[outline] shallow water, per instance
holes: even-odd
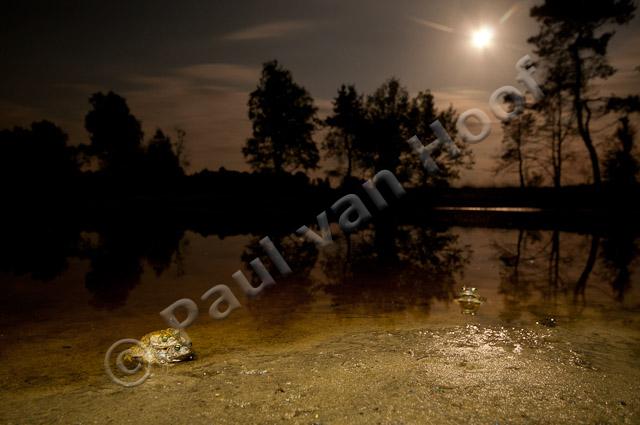
[[[636,237],[628,232],[569,233],[563,231],[460,227],[427,228],[405,225],[396,227],[370,227],[347,239],[334,231],[335,244],[319,250],[292,237],[272,237],[295,274],[282,278],[258,248],[259,235],[216,236],[187,231],[133,234],[129,231],[82,231],[62,248],[55,244],[31,255],[38,261],[23,260],[19,249],[3,266],[2,322],[0,376],[3,388],[0,419],[3,423],[126,423],[131,422],[184,423],[339,423],[638,423],[640,413],[638,356],[640,352],[639,300]],[[110,381],[103,369],[103,356],[111,344],[120,338],[139,338],[147,332],[167,327],[158,313],[177,299],[187,297],[197,302],[200,316],[187,329],[199,358],[167,368],[153,368],[150,378],[140,386],[126,389]],[[230,276],[238,269],[248,271],[248,262],[259,254],[277,281],[254,299],[244,298]],[[200,301],[201,294],[216,284],[228,284],[243,305],[222,322],[208,317],[209,302]],[[475,315],[464,315],[454,299],[463,286],[473,286],[485,300]],[[50,260],[54,254],[68,263]]]

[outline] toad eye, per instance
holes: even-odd
[[[174,347],[176,351],[179,351],[181,349],[181,345],[177,345]]]
[[[168,338],[165,336],[162,337],[162,342],[167,342]]]

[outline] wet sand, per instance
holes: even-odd
[[[289,423],[310,424],[485,424],[550,423],[619,424],[640,422],[640,323],[638,317],[640,293],[635,285],[622,303],[611,296],[608,282],[595,273],[582,299],[558,290],[554,298],[518,293],[510,298],[502,293],[500,270],[492,258],[491,242],[485,230],[462,232],[462,242],[473,243],[474,257],[457,285],[472,282],[487,299],[475,316],[464,316],[452,300],[414,300],[411,293],[391,292],[384,285],[351,288],[351,292],[329,292],[307,281],[283,280],[256,299],[247,301],[225,321],[216,321],[206,316],[207,305],[201,305],[200,316],[188,330],[199,358],[167,368],[153,367],[151,377],[140,386],[125,388],[111,382],[102,368],[104,352],[118,338],[135,337],[164,326],[157,312],[181,296],[196,298],[213,284],[224,282],[238,266],[237,260],[246,238],[219,239],[193,237],[187,275],[176,277],[172,270],[160,276],[147,269],[141,284],[130,292],[126,305],[113,309],[95,308],[82,283],[87,264],[75,262],[66,275],[46,285],[21,277],[6,285],[1,315],[4,324],[0,336],[0,424],[48,423],[263,424]],[[550,328],[535,323],[540,317],[556,317],[558,326]],[[579,274],[581,261],[573,272]]]
[[[231,350],[225,353],[201,355],[198,360],[164,368],[155,368],[146,383],[133,388],[119,387],[94,372],[89,386],[84,379],[64,385],[41,385],[38,390],[15,389],[3,395],[1,419],[3,423],[245,423],[355,424],[556,423],[637,423],[640,419],[640,377],[635,358],[640,348],[639,340],[625,335],[609,335],[606,339],[593,332],[581,344],[565,342],[577,337],[567,330],[535,327],[530,330],[468,324],[454,327],[354,332],[263,349]],[[194,345],[201,338],[194,336]]]

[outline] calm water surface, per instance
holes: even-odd
[[[4,390],[14,395],[7,407],[19,410],[25,403],[62,391],[108,390],[116,386],[104,374],[102,362],[106,349],[119,338],[140,338],[145,333],[167,327],[158,313],[179,298],[191,298],[199,304],[200,314],[188,331],[199,357],[189,368],[209,360],[236,361],[249,353],[266,353],[306,346],[347,335],[414,330],[426,331],[453,330],[456,338],[475,329],[509,329],[541,335],[551,332],[557,345],[571,344],[588,367],[628,373],[637,369],[640,350],[640,328],[637,315],[640,308],[637,241],[633,232],[578,233],[550,230],[457,227],[436,228],[409,226],[371,227],[347,238],[334,229],[335,244],[321,249],[293,237],[270,235],[295,273],[282,278],[257,245],[262,235],[206,236],[195,231],[119,229],[83,230],[70,234],[52,228],[39,233],[15,231],[16,246],[6,253],[1,276],[3,284],[0,376]],[[244,298],[230,276],[240,268],[250,277],[248,262],[259,255],[278,282],[254,299]],[[210,286],[228,284],[243,305],[223,321],[212,320],[207,313],[210,303],[199,299]],[[464,315],[454,299],[463,286],[473,286],[485,300],[475,315]],[[491,345],[505,337],[485,335]],[[33,421],[46,421],[46,413]],[[164,379],[153,375],[150,382]],[[162,372],[169,376],[177,369]]]

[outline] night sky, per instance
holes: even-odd
[[[532,1],[397,1],[384,3],[371,1],[284,1],[182,2],[158,0],[126,2],[68,1],[3,1],[0,13],[0,54],[2,58],[0,85],[0,128],[47,118],[66,129],[74,145],[89,141],[82,122],[89,107],[88,98],[92,92],[114,90],[126,98],[133,113],[142,120],[147,139],[156,126],[171,131],[176,125],[186,129],[191,172],[207,168],[248,169],[240,150],[251,131],[246,109],[248,93],[255,88],[263,61],[278,59],[313,96],[322,116],[326,115],[340,83],[354,83],[360,92],[370,93],[391,75],[399,78],[412,94],[431,88],[440,107],[452,103],[459,113],[472,106],[489,111],[487,101],[493,90],[504,85],[516,85],[514,63],[531,49],[525,40],[536,32],[536,23],[528,16]],[[640,63],[640,27],[638,18],[618,31],[611,44],[610,60],[620,71],[602,87],[603,94],[640,92],[640,73],[634,70]],[[489,170],[502,131],[496,125],[490,138],[475,147],[476,167],[463,175],[462,184],[483,185],[498,183]],[[495,41],[484,50],[472,47],[469,33],[485,25],[495,28]]]

